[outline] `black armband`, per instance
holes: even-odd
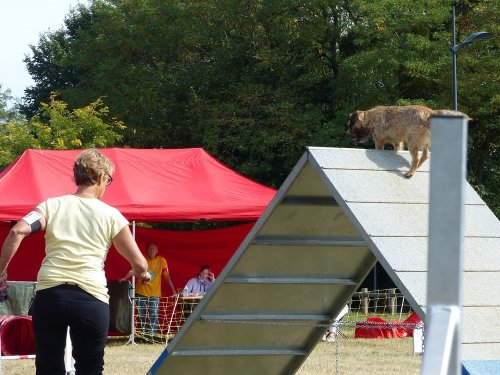
[[[41,229],[41,225],[40,220],[38,220],[30,224],[31,229],[31,233],[33,233],[37,232]]]
[[[41,228],[41,224],[40,219],[43,217],[36,211],[32,211],[22,219],[27,222],[30,225],[31,229],[31,233],[33,233],[38,232]]]

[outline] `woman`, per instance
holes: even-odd
[[[147,262],[134,240],[128,227],[128,222],[119,211],[99,200],[112,180],[114,166],[110,160],[96,149],[89,149],[79,155],[73,165],[74,179],[78,190],[73,194],[48,199],[13,226],[4,242],[0,259],[0,290],[6,288],[7,267],[24,237],[40,230],[45,230],[46,255],[38,272],[36,294],[33,304],[33,325],[36,341],[36,375],[65,375],[64,354],[68,326],[70,330],[76,374],[84,375],[102,374],[104,363],[104,351],[110,320],[109,305],[104,268],[104,263],[108,250],[112,243],[118,251],[131,265],[136,277],[147,283],[151,278],[147,270]]]
[[[210,270],[209,265],[203,265],[200,270],[199,274],[188,281],[186,285],[183,290],[183,296],[204,296],[215,280],[215,276]]]

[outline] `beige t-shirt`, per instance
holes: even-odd
[[[83,198],[72,195],[48,199],[36,207],[44,214],[46,221],[46,231],[45,235],[46,247],[46,255],[39,270],[37,280],[37,290],[53,287],[67,282],[74,283],[103,302],[109,303],[104,268],[104,263],[113,238],[129,223],[118,210],[106,204],[99,199]]]

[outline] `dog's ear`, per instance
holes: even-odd
[[[356,120],[362,123],[363,123],[365,115],[365,111],[362,111],[358,110],[354,113],[356,113]]]

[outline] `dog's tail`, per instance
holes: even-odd
[[[433,115],[438,116],[461,116],[465,117],[468,122],[471,122],[473,119],[467,115],[461,112],[452,110],[448,110],[444,109],[445,110],[435,110],[433,111]]]

